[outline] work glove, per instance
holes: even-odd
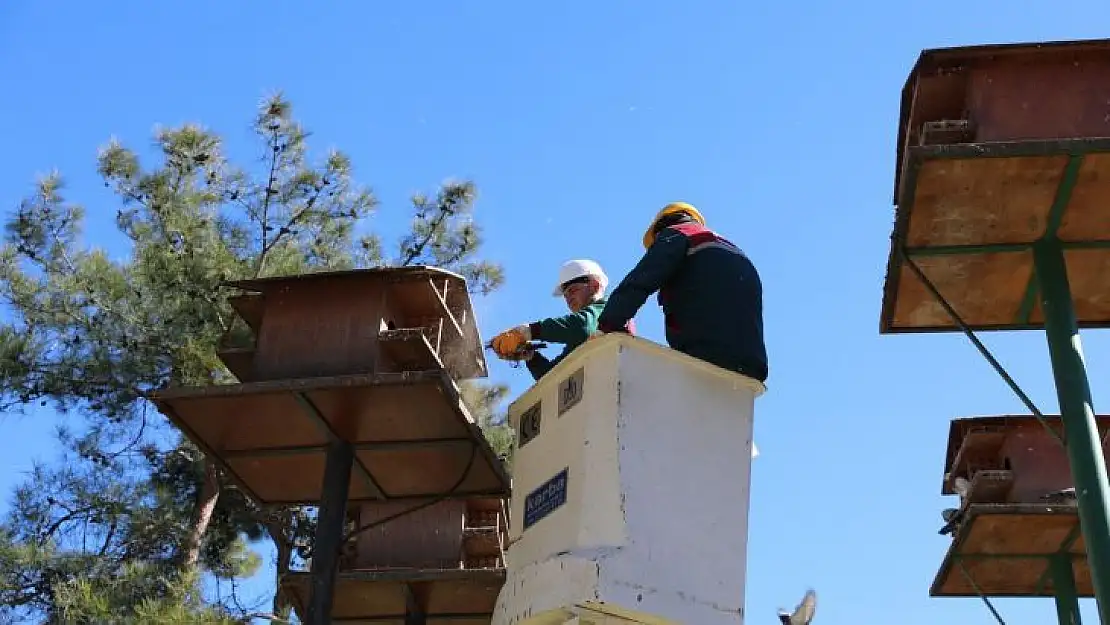
[[[519,360],[521,349],[530,339],[530,331],[528,326],[523,325],[512,328],[501,333],[494,337],[491,342],[491,346],[496,354],[500,357],[507,360]]]

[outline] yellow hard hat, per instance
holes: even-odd
[[[665,206],[654,218],[645,232],[643,239],[644,248],[649,248],[654,243],[655,237],[655,229],[660,220],[670,215],[681,213],[687,214],[696,221],[705,226],[705,219],[698,210],[690,204],[683,202],[674,202]]]

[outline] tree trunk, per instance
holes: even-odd
[[[183,564],[185,569],[194,570],[199,562],[203,540],[214,513],[220,493],[220,489],[216,466],[206,458],[204,479],[198,499],[196,517],[187,542]]]
[[[291,513],[285,512],[285,523],[266,522],[266,527],[276,547],[275,593],[272,608],[273,614],[285,616],[290,603],[281,587],[281,582],[283,578],[290,570],[293,553],[293,546],[286,528],[291,527]]]

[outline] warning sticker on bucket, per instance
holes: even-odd
[[[568,467],[564,469],[532,491],[526,498],[524,504],[524,514],[523,529],[526,530],[533,525],[566,503],[567,495]]]

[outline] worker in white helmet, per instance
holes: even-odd
[[[490,343],[494,351],[503,360],[524,361],[534,379],[539,379],[597,331],[597,320],[606,303],[605,292],[608,285],[608,278],[598,263],[587,259],[577,259],[566,262],[560,269],[553,296],[563,298],[571,313],[563,316],[548,318],[511,328],[497,335]],[[565,349],[552,361],[528,346],[529,340],[563,344]],[[630,320],[622,330],[634,334],[634,325]]]

